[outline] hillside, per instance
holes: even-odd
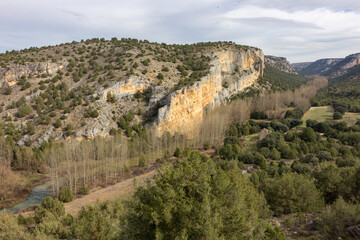
[[[250,86],[263,74],[264,58],[262,51],[256,48],[238,45],[230,42],[201,43],[189,45],[171,45],[152,43],[135,39],[119,39],[114,38],[109,41],[102,39],[94,39],[39,48],[33,48],[0,54],[1,117],[4,121],[1,125],[2,132],[13,139],[19,145],[35,146],[51,139],[60,140],[69,137],[92,139],[96,136],[105,136],[123,131],[130,135],[136,126],[154,126],[159,130],[159,134],[168,131],[172,133],[181,132],[190,136],[196,134],[196,125],[192,128],[186,127],[201,123],[205,106],[209,109],[224,102],[229,98]]]
[[[307,67],[311,64],[313,63],[311,62],[302,62],[298,63],[292,63],[291,65],[294,69],[295,70],[299,72],[303,70],[303,69]]]
[[[338,58],[331,58],[327,59],[321,59],[314,62],[310,64],[306,67],[301,70],[300,73],[300,74],[309,76],[316,75],[322,75],[329,70],[338,63],[342,61],[344,59]]]
[[[286,58],[282,57],[279,57],[267,55],[265,57],[265,63],[273,67],[277,68],[282,71],[291,74],[298,74],[297,72]]]
[[[352,72],[352,68],[359,65],[360,63],[360,53],[355,53],[357,54],[352,54],[346,57],[346,58],[339,62],[328,70],[322,74],[330,78],[334,78],[339,77],[349,72]]]
[[[346,57],[346,58],[339,62],[326,72],[322,73],[329,78],[329,86],[326,88],[320,91],[314,99],[312,99],[312,105],[317,106],[332,105],[335,111],[334,118],[336,113],[338,119],[347,112],[360,113],[360,98],[359,100],[360,92],[360,54],[353,54]]]

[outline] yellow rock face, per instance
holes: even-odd
[[[16,76],[14,73],[6,73],[3,79],[5,80],[3,81],[6,81],[9,86],[15,85],[16,83],[16,81],[12,81],[9,79],[13,79],[17,77]]]
[[[214,62],[214,66],[210,71],[210,75],[204,77],[201,81],[190,87],[186,87],[172,95],[170,104],[159,109],[159,116],[163,115],[161,120],[157,126],[159,134],[166,132],[173,134],[177,132],[181,133],[190,138],[194,137],[198,134],[199,128],[203,120],[204,110],[205,106],[215,103],[219,98],[220,91],[224,90],[222,86],[222,73],[231,72],[236,67],[232,65],[237,63],[238,58],[243,56],[233,51],[217,53],[218,60]],[[255,71],[252,73],[242,77],[230,87],[231,94],[239,92],[250,86],[260,77],[260,71]],[[239,63],[241,68],[253,69],[253,65],[259,58],[255,56],[248,56]]]
[[[108,89],[104,91],[103,95],[103,99],[107,100],[107,94],[110,93],[113,95],[131,94],[135,94],[138,91],[142,92],[147,88],[147,84],[144,82],[135,81],[135,82],[130,78],[127,82],[119,84],[117,84]]]

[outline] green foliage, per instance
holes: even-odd
[[[64,215],[65,213],[65,209],[63,203],[58,200],[51,197],[45,197],[40,205],[35,211],[35,218],[38,222],[44,215],[46,210],[47,211],[58,217],[60,217]]]
[[[12,88],[9,86],[5,88],[4,93],[6,95],[10,95],[12,92]]]
[[[250,115],[250,118],[253,119],[268,119],[268,116],[262,111],[252,111]]]
[[[79,213],[79,215],[76,232],[81,239],[98,240],[109,239],[109,234],[111,227],[110,219],[106,217],[98,207],[94,206],[87,206],[83,207]]]
[[[117,102],[116,96],[112,94],[111,94],[110,90],[107,94],[107,102],[113,103]]]
[[[18,118],[22,118],[30,114],[33,110],[33,109],[30,105],[24,104],[19,107],[17,112],[16,115]]]
[[[326,209],[320,216],[320,221],[318,226],[319,232],[320,230],[322,236],[327,239],[353,239],[353,235],[351,233],[347,228],[355,226],[360,222],[360,205],[354,205],[350,203],[346,203],[342,198],[338,198],[331,206],[326,207]]]
[[[307,142],[315,142],[317,138],[317,136],[315,132],[312,128],[308,127],[306,128],[302,131],[302,132],[300,136],[302,140],[303,140]]]
[[[342,114],[338,112],[334,112],[333,117],[334,120],[337,120],[342,119]]]
[[[25,240],[32,239],[30,235],[27,233],[25,233],[24,228],[17,223],[17,219],[13,214],[6,212],[0,212],[0,239],[7,240]]]
[[[312,212],[321,210],[323,206],[323,201],[319,192],[316,188],[313,180],[303,175],[294,173],[288,173],[281,176],[277,178],[270,178],[265,182],[264,193],[267,201],[270,206],[270,209],[274,211],[274,214],[278,216],[284,214],[299,212]]]
[[[88,195],[90,191],[89,192],[89,188],[85,185],[82,185],[79,191],[80,193],[80,194],[84,195]]]
[[[190,152],[183,162],[175,163],[173,168],[163,168],[160,174],[155,177],[155,185],[149,185],[145,187],[140,187],[135,193],[133,199],[128,204],[129,211],[126,216],[126,225],[121,238],[128,239],[235,239],[258,238],[265,235],[260,218],[266,213],[264,204],[264,200],[244,178],[239,170],[233,170],[226,172],[216,167],[213,161],[202,156],[195,152]]]
[[[138,164],[139,167],[143,167],[146,166],[147,162],[146,157],[144,154],[140,156]]]
[[[58,128],[62,126],[62,123],[60,119],[56,119],[53,125],[55,128]]]
[[[73,197],[73,194],[71,190],[68,186],[63,186],[60,190],[58,198],[60,201],[65,203],[68,202],[72,201]]]
[[[162,73],[158,73],[157,77],[159,80],[163,80],[164,79],[164,75]]]
[[[181,157],[182,153],[182,151],[177,147],[173,155],[175,157]]]
[[[85,118],[89,118],[89,117],[93,118],[97,118],[99,116],[99,112],[95,109],[93,109],[89,107],[89,108],[86,109],[84,115]]]
[[[35,128],[32,122],[28,121],[30,122],[27,122],[26,130],[27,134],[32,135],[36,134],[35,133]]]
[[[263,78],[259,80],[260,85],[261,84],[266,84],[270,83],[273,90],[293,90],[299,87],[307,82],[307,79],[300,75],[295,74],[291,74],[281,71],[278,69],[267,64],[265,64],[264,75],[263,73]]]
[[[210,149],[210,141],[208,140],[206,140],[203,145],[204,150],[206,150]]]
[[[284,117],[285,119],[289,118],[296,119],[301,119],[304,114],[304,112],[300,109],[295,109],[293,110],[288,110],[285,115]]]

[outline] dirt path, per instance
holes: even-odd
[[[75,215],[79,212],[82,207],[86,205],[91,205],[95,204],[97,200],[101,201],[110,200],[116,199],[122,196],[128,195],[134,191],[134,177],[138,185],[142,185],[149,179],[153,177],[157,172],[157,170],[152,170],[152,171],[130,178],[116,184],[109,186],[105,188],[98,188],[94,189],[87,195],[76,199],[70,202],[65,204],[65,209],[66,213],[71,213],[69,214]]]

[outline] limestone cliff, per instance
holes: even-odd
[[[32,75],[33,76],[44,74],[52,75],[56,73],[58,70],[62,70],[67,64],[67,60],[63,60],[56,63],[50,62],[41,62],[27,63],[23,65],[18,64],[16,65],[5,68],[0,68],[0,87],[9,86],[16,84],[16,83],[22,76],[26,76],[27,77]]]
[[[119,82],[108,88],[103,91],[103,99],[106,100],[109,93],[116,96],[117,97],[121,97],[125,95],[131,94],[135,94],[138,91],[142,92],[149,86],[149,82],[147,78],[146,77],[130,76],[127,80],[123,82]]]
[[[325,71],[324,75],[329,77],[330,78],[335,78],[341,76],[345,74],[352,68],[360,64],[360,53],[355,53],[357,54],[352,54],[348,56],[341,61],[339,62],[326,72]]]
[[[265,63],[282,71],[291,74],[298,74],[297,72],[286,58],[282,57],[278,57],[269,55],[266,55],[265,58]]]
[[[211,65],[210,74],[204,77],[198,82],[191,86],[187,86],[168,95],[165,102],[165,106],[159,109],[156,124],[159,134],[166,132],[173,134],[176,132],[182,133],[191,138],[196,135],[204,116],[205,109],[211,109],[215,106],[225,102],[232,96],[250,86],[263,74],[264,64],[264,56],[262,51],[257,49],[250,48],[246,50],[224,50],[211,54],[212,60]]]

